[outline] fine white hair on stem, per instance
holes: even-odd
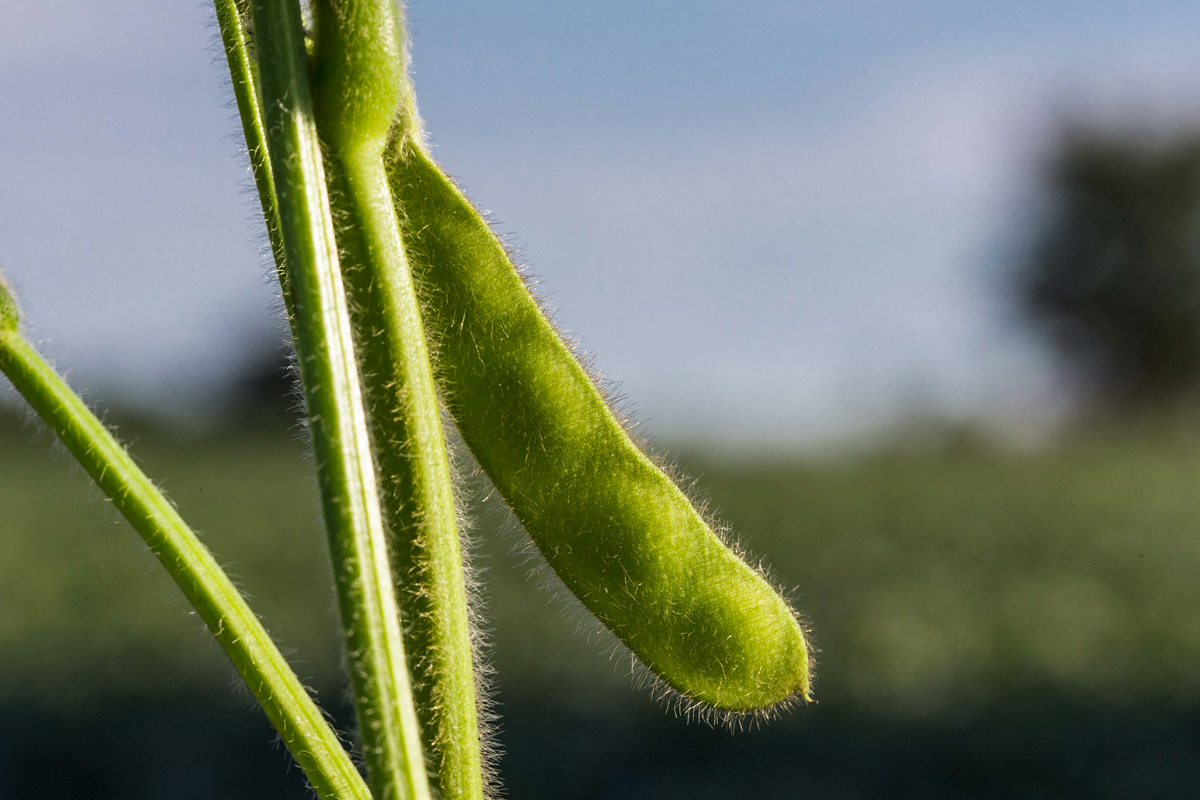
[[[473,468],[469,453],[450,414],[442,405],[442,417],[459,531],[475,681],[475,695],[484,795],[487,799],[500,797],[499,764],[503,751],[498,737],[499,719],[494,696],[494,668],[490,660],[491,644],[491,630],[486,622],[487,599],[483,577],[484,568],[479,564],[478,554],[480,542],[475,530],[475,518],[471,511],[471,476]]]

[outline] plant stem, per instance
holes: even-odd
[[[462,552],[441,415],[414,288],[402,250],[381,161],[377,155],[370,164],[354,158],[329,160],[333,203],[346,285],[379,468],[380,488],[388,523],[395,580],[404,612],[405,645],[412,658],[413,679],[426,747],[433,761],[441,796],[447,800],[474,800],[483,796],[476,690]]]
[[[247,147],[247,152],[261,205],[269,241],[289,321],[294,319],[294,310],[284,262],[284,252],[277,204],[261,105],[258,94],[256,63],[252,57],[245,24],[245,4],[236,0],[214,0],[215,12],[230,73],[231,81]]]
[[[0,333],[12,333],[17,331],[19,324],[19,309],[14,296],[2,272],[0,272]]]
[[[377,800],[425,800],[429,794],[417,720],[411,692],[370,447],[369,436],[325,184],[322,158],[315,128],[299,5],[295,0],[256,0],[252,3],[266,132],[281,226],[287,272],[295,308],[296,343],[308,410],[361,736],[370,785]]]
[[[352,0],[336,4],[328,0],[315,0],[314,13],[313,87],[319,131],[326,148],[334,220],[379,469],[398,591],[405,611],[404,636],[410,654],[423,734],[440,796],[446,800],[478,800],[484,796],[474,663],[462,552],[441,415],[421,315],[381,156],[394,120],[416,117],[404,66],[402,21],[393,0]]]
[[[168,501],[67,384],[17,331],[15,325],[0,324],[0,368],[35,410],[49,424],[80,463],[149,546],[220,643],[319,796],[325,800],[371,800],[370,793],[340,742],[249,606],[209,552]],[[5,293],[0,285],[0,306],[4,305]]]

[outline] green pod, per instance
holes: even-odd
[[[420,144],[399,137],[389,148],[387,168],[444,398],[466,444],[561,580],[653,673],[689,701],[722,711],[745,712],[769,707],[809,692],[809,659],[804,633],[791,608],[763,577],[722,542],[675,483],[633,443],[592,380],[548,320],[488,225]]]

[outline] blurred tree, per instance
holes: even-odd
[[[1170,403],[1200,390],[1200,138],[1179,138],[1169,142],[1077,127],[1067,131],[1048,163],[1049,212],[1019,275],[1020,300],[1093,395],[1106,404],[1124,408]]]

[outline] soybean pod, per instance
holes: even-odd
[[[544,314],[489,225],[435,163],[415,131],[399,127],[387,151],[389,177],[443,397],[469,449],[563,583],[649,669],[690,703],[722,711],[745,713],[809,695],[809,657],[803,630],[790,606],[762,576],[725,545],[675,483],[633,443],[584,368]]]

